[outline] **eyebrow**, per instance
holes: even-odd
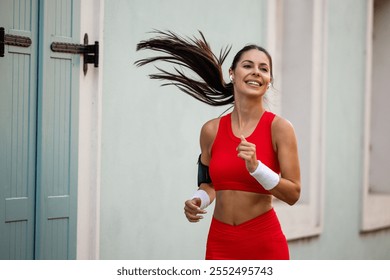
[[[255,64],[253,61],[249,60],[245,60],[241,62],[244,63],[248,63]],[[260,63],[261,66],[265,66],[269,67],[270,66],[266,63]]]

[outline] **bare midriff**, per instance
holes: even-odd
[[[222,190],[216,192],[216,202],[214,212],[214,218],[224,223],[232,225],[238,225],[250,220],[272,209],[272,195],[241,191],[233,190]]]

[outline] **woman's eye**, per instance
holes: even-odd
[[[268,68],[261,68],[260,70],[264,72],[268,72]]]
[[[244,65],[243,67],[246,68],[250,68],[252,66],[248,65]]]

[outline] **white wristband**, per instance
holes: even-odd
[[[200,209],[203,209],[210,205],[210,198],[206,191],[200,189],[196,191],[191,199],[196,198],[200,198],[201,202]]]
[[[254,172],[250,173],[250,175],[254,177],[266,190],[270,190],[272,189],[279,183],[280,179],[279,175],[259,160],[258,161],[258,166]]]

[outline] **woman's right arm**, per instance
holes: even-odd
[[[209,166],[210,161],[211,157],[211,148],[215,138],[218,129],[219,119],[214,119],[209,121],[203,125],[201,130],[200,137],[200,141],[201,155],[200,160],[205,166]],[[185,201],[184,209],[187,219],[191,222],[199,222],[203,217],[202,215],[207,213],[204,209],[200,209],[201,201],[200,197],[196,197]],[[209,198],[209,202],[210,204],[214,201],[215,197],[215,191],[212,183],[202,183],[199,187],[198,191],[200,190],[206,192]]]

